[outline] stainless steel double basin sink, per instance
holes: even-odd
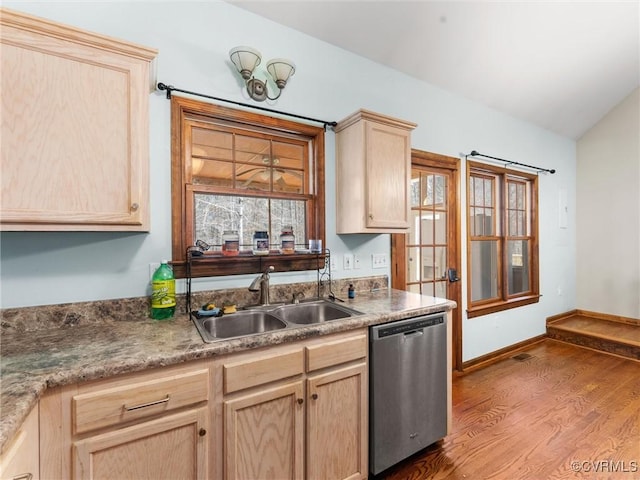
[[[307,325],[314,324],[361,315],[362,313],[352,309],[324,299],[310,301],[305,301],[298,303],[263,306],[243,310],[220,317],[206,317],[200,318],[192,317],[194,324],[205,342],[209,343],[227,339],[259,334],[277,330],[297,328]]]

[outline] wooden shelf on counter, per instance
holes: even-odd
[[[192,258],[190,276],[194,278],[211,276],[211,267],[215,264],[216,276],[261,273],[265,271],[268,266],[273,265],[276,272],[289,271],[295,271],[316,270],[324,268],[328,253],[319,254],[305,253],[283,254],[274,251],[268,255],[254,255],[250,253],[245,253],[235,256],[224,256],[220,254],[206,254]],[[171,262],[176,278],[187,278],[187,262]]]

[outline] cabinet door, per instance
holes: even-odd
[[[410,168],[410,136],[407,130],[367,121],[366,128],[366,165],[365,169],[366,181],[366,208],[365,219],[367,228],[409,228],[409,190]]]
[[[74,461],[73,478],[77,480],[84,479],[101,480],[120,479],[118,480],[199,479],[206,478],[208,458],[208,408],[199,408],[164,417],[151,421],[74,442]]]
[[[15,438],[5,450],[0,458],[0,479],[5,480],[38,480],[39,476],[39,439],[38,408],[37,404],[30,413],[16,434]]]
[[[367,372],[366,363],[352,366],[309,377],[307,385],[307,476],[307,480],[342,479],[363,479],[367,477],[367,418]]]
[[[2,46],[1,73],[2,96],[1,115],[2,152],[1,156],[2,184],[0,223],[2,230],[94,230],[149,231],[148,184],[148,107],[150,63],[156,51],[15,12],[3,11],[1,35]]]
[[[225,476],[227,480],[284,479],[302,479],[304,470],[303,444],[304,440],[304,402],[302,381],[262,390],[255,393],[224,402]]]

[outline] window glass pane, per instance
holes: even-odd
[[[304,245],[306,241],[306,209],[305,202],[300,200],[281,200],[242,196],[219,195],[195,193],[195,239],[202,240],[211,245],[220,246],[222,242],[222,231],[227,230],[237,230],[240,237],[241,250],[250,250],[255,230],[267,230],[270,235],[270,243],[274,249],[278,248],[281,230],[284,225],[292,225],[296,239],[296,244]],[[271,216],[269,216],[269,204],[271,208]]]
[[[255,230],[268,230],[268,218],[265,214],[268,210],[268,200],[254,197],[238,197],[225,195],[195,194],[194,203],[194,238],[218,247],[222,244],[222,234],[224,230],[237,230],[240,236],[241,251],[251,249],[253,234]]]
[[[292,225],[298,248],[303,248],[306,244],[306,207],[304,201],[297,200],[283,200],[273,199],[271,202],[271,227],[270,240],[273,245],[279,246],[279,237],[284,226]]]
[[[196,157],[192,157],[191,161],[192,179],[192,184],[229,187],[233,187],[233,165],[231,162],[210,160]]]
[[[517,224],[518,226],[517,231],[517,235],[520,236],[525,236],[527,231],[525,223],[526,215],[527,214],[523,211],[518,211],[517,214]]]
[[[488,236],[494,234],[493,221],[492,214],[492,210],[487,208],[476,208],[474,214],[472,230],[473,231],[472,235],[481,236]]]
[[[271,180],[272,170],[267,164],[264,166],[257,166],[250,164],[238,164],[236,170],[237,183],[236,188],[269,191],[271,187]]]
[[[434,215],[431,211],[421,211],[421,227],[422,231],[421,235],[421,245],[433,245],[434,241],[434,223],[433,219]]]
[[[435,293],[434,286],[434,282],[427,282],[421,284],[421,294],[423,295],[432,296],[436,296]]]
[[[518,184],[518,188],[517,201],[516,207],[521,210],[525,208],[525,185],[523,184]]]
[[[421,280],[419,268],[420,262],[419,247],[411,247],[407,249],[407,282],[417,282]]]
[[[518,234],[518,215],[517,217],[518,212],[509,209],[508,214],[508,233],[506,234],[513,236],[517,236]]]
[[[191,130],[192,139],[191,150],[192,157],[198,157],[219,160],[225,160],[229,161],[233,160],[233,135],[229,133],[211,130],[194,126]]]
[[[406,238],[407,243],[411,245],[415,245],[420,243],[420,234],[419,230],[420,220],[420,216],[421,212],[418,210],[411,210],[410,214],[410,218],[409,231]]]
[[[529,291],[529,266],[528,241],[524,240],[508,241],[508,294],[511,295]]]
[[[421,255],[421,272],[423,280],[434,280],[435,276],[435,270],[434,266],[435,256],[434,247],[424,247],[420,249]]]
[[[517,185],[513,183],[509,183],[508,186],[508,208],[512,209],[516,208],[517,202],[517,192],[516,187]]]
[[[484,205],[490,207],[488,206],[493,206],[493,189],[492,191],[493,184],[493,180],[489,179],[484,179]]]
[[[410,193],[411,207],[418,207],[421,205],[420,186],[420,173],[412,170],[412,176],[410,186]]]
[[[264,166],[270,165],[272,156],[271,149],[271,142],[267,139],[237,134],[235,136],[235,161],[253,165]]]
[[[434,247],[434,274],[436,279],[442,279],[445,274],[447,267],[447,247]]]
[[[282,168],[303,170],[304,166],[305,150],[302,145],[274,141],[272,146],[273,152],[273,164]]]
[[[445,281],[437,281],[439,282],[435,282],[435,294],[434,296],[441,298],[447,298],[447,282]]]
[[[475,218],[476,214],[476,210],[474,207],[470,207],[469,210],[469,223],[468,221],[469,235],[471,236],[475,236],[479,234],[476,229],[476,223]]]
[[[419,284],[408,284],[407,286],[407,290],[410,292],[421,294],[421,285]]]
[[[447,244],[447,214],[444,212],[435,212],[434,215],[435,237],[435,244]]]
[[[273,170],[273,192],[299,193],[303,193],[304,175],[302,171],[298,170],[280,169],[278,168]]]
[[[474,202],[475,206],[480,206],[484,205],[484,179],[475,177],[477,178],[472,177],[473,182]]]
[[[472,241],[470,254],[471,260],[471,301],[486,300],[497,297],[498,293],[498,241]]]
[[[446,190],[446,177],[439,175],[435,175],[434,180],[435,178],[435,203],[438,208],[446,208],[447,191]]]

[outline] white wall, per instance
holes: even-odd
[[[545,317],[575,308],[575,142],[497,112],[254,15],[223,2],[49,2],[35,3],[4,1],[4,6],[159,49],[157,80],[180,88],[244,102],[240,81],[228,59],[228,51],[239,44],[257,47],[265,58],[288,57],[295,61],[298,69],[274,108],[316,118],[338,121],[361,107],[418,123],[412,138],[413,148],[457,157],[473,150],[558,170],[556,175],[543,175],[540,180],[540,258],[542,299],[539,304],[464,321],[463,358],[467,360],[545,332]],[[2,308],[141,296],[148,293],[149,263],[170,257],[170,105],[162,92],[155,92],[150,98],[151,232],[147,234],[100,233],[1,233]],[[348,251],[369,259],[371,253],[389,253],[389,235],[335,235],[334,135],[329,131],[326,142],[327,245],[338,258]],[[248,286],[251,276],[195,280],[195,290]],[[360,270],[333,272],[336,278],[390,273],[386,270],[371,270],[366,260]],[[565,192],[569,203],[568,228],[558,228],[560,190]],[[314,273],[274,273],[274,283],[316,279]],[[461,209],[466,207],[463,183]]]
[[[577,211],[577,308],[585,310],[640,319],[640,89],[636,89],[577,142],[577,197],[579,207]]]

